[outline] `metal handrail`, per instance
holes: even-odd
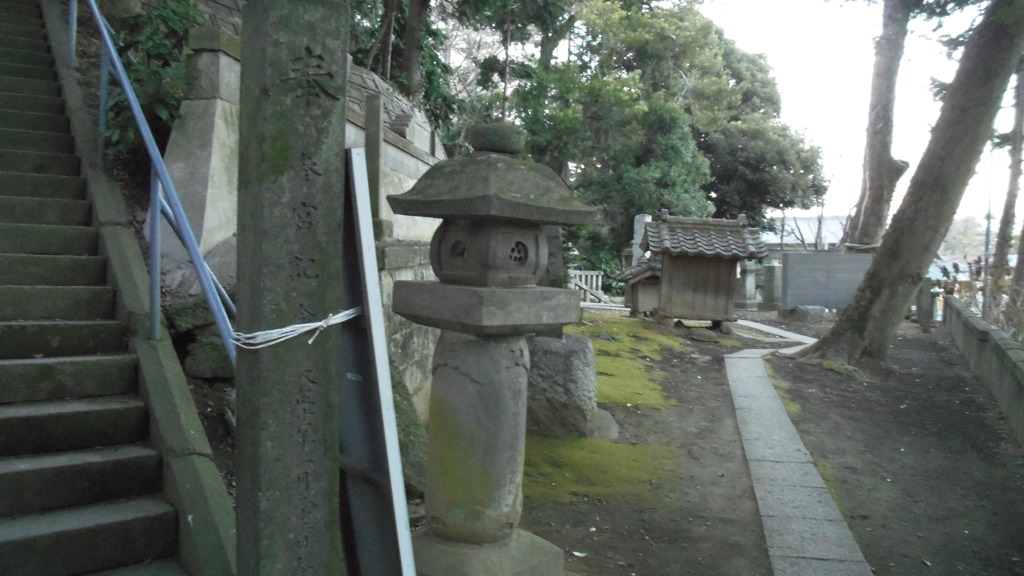
[[[236,351],[233,341],[233,330],[227,314],[227,308],[234,312],[234,307],[223,288],[213,275],[200,250],[175,188],[116,48],[109,25],[94,0],[86,0],[98,25],[102,41],[101,54],[100,103],[100,158],[103,157],[103,129],[105,125],[108,90],[108,74],[114,76],[125,95],[151,161],[150,238],[150,338],[158,341],[160,337],[160,219],[157,214],[164,216],[183,244],[195,269],[218,330],[231,362],[235,363]],[[75,38],[77,31],[77,0],[71,0],[70,11],[71,61],[75,60]]]

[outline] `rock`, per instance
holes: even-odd
[[[598,426],[596,391],[596,364],[592,345],[589,339],[576,335],[566,335],[561,339],[538,337],[528,338],[531,363],[528,384],[527,430],[529,434],[550,437],[589,437],[594,435]]]
[[[688,329],[686,333],[687,338],[701,342],[718,343],[720,340],[718,335],[710,329],[698,327]]]
[[[167,318],[169,331],[176,335],[209,326],[215,323],[205,296],[201,295],[171,301],[166,304],[164,312]]]
[[[215,327],[211,326],[197,331],[195,340],[188,345],[183,366],[184,371],[189,377],[203,379],[221,379],[234,378],[234,368],[226,351],[223,343]]]

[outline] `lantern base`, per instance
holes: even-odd
[[[563,551],[556,546],[528,532],[517,529],[508,540],[493,544],[467,544],[440,539],[425,532],[412,536],[417,576],[565,576]]]
[[[446,330],[451,330],[475,335],[492,336],[525,334],[545,331],[553,328],[576,323],[580,320],[580,293],[574,290],[544,287],[501,288],[452,285],[435,282],[411,281],[399,281],[394,284],[392,306],[394,312],[416,323]]]

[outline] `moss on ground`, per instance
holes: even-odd
[[[655,324],[641,319],[616,316],[589,316],[583,324],[567,328],[566,332],[589,337],[593,344],[597,365],[597,401],[603,403],[661,408],[673,404],[657,383],[659,374],[652,362],[659,360],[663,349],[686,350],[680,337]]]
[[[531,437],[527,438],[523,493],[526,498],[547,501],[570,501],[574,496],[607,497],[628,493],[636,495],[641,488],[662,482],[681,469],[683,456],[679,449],[655,445],[627,445],[601,439],[555,439]]]
[[[856,368],[845,363],[827,360],[821,363],[823,368],[848,376],[860,381],[863,381],[867,379],[865,375]]]
[[[843,517],[847,516],[847,509],[838,497],[835,489],[836,479],[836,472],[834,466],[830,463],[824,460],[814,459],[814,465],[825,484],[827,489],[840,512]]]
[[[802,410],[801,406],[791,398],[788,392],[789,388],[789,384],[775,374],[770,364],[765,363],[765,369],[788,415],[792,417],[800,414]]]

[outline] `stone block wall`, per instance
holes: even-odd
[[[992,391],[1018,443],[1024,446],[1024,347],[1008,334],[989,325],[980,316],[952,297],[947,297],[944,307],[943,320],[950,330],[957,346],[966,359],[976,377]]]
[[[783,253],[783,260],[781,290],[781,308],[787,310],[802,306],[819,306],[827,308],[843,308],[851,301],[871,262],[872,254],[847,254],[830,251],[819,252],[795,252]]]
[[[389,356],[392,367],[393,385],[405,385],[410,393],[416,411],[421,421],[426,423],[432,376],[432,363],[435,344],[440,334],[440,330],[413,323],[391,311],[391,305],[394,283],[399,280],[428,281],[436,280],[429,261],[429,244],[418,242],[387,239],[377,242],[377,255],[382,297],[385,304],[384,312]]]

